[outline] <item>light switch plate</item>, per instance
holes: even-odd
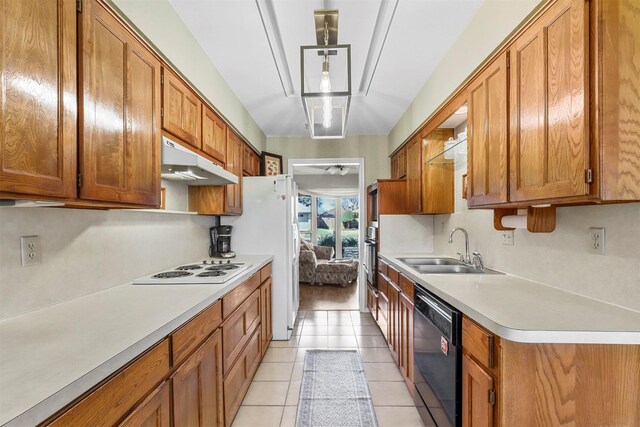
[[[39,236],[22,236],[20,240],[21,244],[21,262],[23,267],[33,265],[40,264],[41,260],[40,240]]]
[[[590,238],[589,243],[589,251],[594,254],[605,255],[605,227],[591,227],[589,235]]]
[[[514,230],[503,230],[502,233],[502,244],[505,245],[509,245],[513,246],[514,244]]]

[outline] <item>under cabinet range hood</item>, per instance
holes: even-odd
[[[219,165],[186,148],[162,135],[162,165],[161,178],[169,180],[182,181],[189,185],[197,186],[238,184],[239,178]]]

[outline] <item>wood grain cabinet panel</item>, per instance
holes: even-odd
[[[223,318],[226,319],[246,300],[258,289],[261,283],[260,279],[261,273],[257,272],[239,286],[238,286],[223,297],[222,302],[222,308]]]
[[[443,153],[445,141],[453,136],[453,129],[437,129],[430,132],[422,137],[422,157],[423,161],[421,182],[421,213],[426,214],[445,214],[454,212],[454,160],[445,158],[441,153]]]
[[[134,410],[123,422],[118,425],[121,427],[170,427],[171,423],[170,407],[171,403],[170,390],[169,382],[164,382],[139,405]]]
[[[257,176],[260,174],[259,163],[259,158],[253,149],[248,146],[248,144],[244,144],[243,149],[243,172],[244,176]]]
[[[508,113],[507,103],[508,99],[507,82],[508,78],[507,61],[507,55],[505,51],[491,63],[469,86],[468,109],[468,169],[467,202],[470,207],[508,202],[508,172],[507,168],[508,160],[507,146],[508,142]]]
[[[510,201],[527,201],[588,195],[589,187],[585,178],[589,163],[590,147],[588,135],[589,110],[588,105],[588,3],[584,0],[558,0],[539,17],[530,27],[517,37],[509,49],[510,65]]]
[[[414,139],[407,143],[406,152],[406,174],[407,196],[407,202],[406,206],[408,214],[417,214],[422,213],[422,192],[421,188],[422,174],[422,148],[421,141],[418,134]]]
[[[228,427],[232,424],[242,401],[261,360],[261,332],[259,327],[250,339],[237,361],[224,379],[224,400],[225,426]]]
[[[205,309],[173,333],[171,335],[173,365],[177,366],[191,353],[214,331],[222,324],[221,301],[217,301]]]
[[[177,427],[182,426],[197,427],[222,426],[224,422],[223,399],[222,346],[221,333],[219,329],[179,367],[172,376],[174,425]]]
[[[462,372],[462,423],[463,427],[493,427],[493,405],[489,400],[490,394],[493,390],[493,378],[486,372],[472,359],[467,355],[463,353]]]
[[[162,128],[187,143],[196,148],[201,148],[202,143],[201,138],[201,113],[202,105],[200,100],[192,90],[167,67],[163,67],[162,104],[163,111],[162,120]]]
[[[413,327],[413,322],[414,308],[413,299],[403,292],[399,294],[398,307],[398,364],[402,375],[411,393],[413,393],[414,388],[413,345],[414,340]]]
[[[268,278],[265,282],[263,282],[260,288],[261,318],[262,351],[262,357],[265,354],[273,335],[272,332],[272,279]]]
[[[82,179],[79,196],[84,199],[154,206],[160,205],[160,61],[136,38],[97,0],[85,0],[80,25],[81,48],[80,55],[82,66],[80,83],[82,100],[80,110],[81,125],[80,140],[80,168]]]
[[[224,166],[226,161],[227,131],[227,125],[211,110],[203,106],[202,111],[202,151],[209,155],[219,162]]]
[[[255,329],[259,327],[261,310],[260,299],[260,290],[256,290],[240,307],[233,315],[226,320],[222,327],[223,340],[224,344],[223,357],[223,364],[225,375],[230,369],[234,362],[243,349]]]
[[[114,376],[54,421],[48,425],[63,427],[76,426],[80,427],[89,426],[111,426],[116,424],[141,400],[158,385],[169,372],[169,349],[168,340],[164,340]]]
[[[400,290],[394,282],[388,280],[387,285],[387,296],[388,300],[387,313],[388,311],[387,320],[387,325],[388,331],[387,336],[388,346],[395,361],[398,363],[399,345],[399,329],[398,318]]]
[[[0,191],[5,192],[72,198],[76,196],[77,134],[77,90],[76,17],[75,2],[51,0],[0,0],[0,39],[2,43],[0,56]]]
[[[228,129],[227,144],[227,160],[226,169],[235,175],[239,178],[239,184],[229,184],[225,186],[224,212],[228,214],[242,214],[242,177],[243,143],[237,135]]]
[[[378,297],[376,292],[373,287],[368,285],[367,288],[367,305],[370,312],[376,322],[378,319]]]

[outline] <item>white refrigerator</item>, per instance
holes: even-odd
[[[220,222],[224,225],[232,225],[231,247],[234,252],[244,255],[273,255],[272,274],[272,324],[274,340],[288,340],[291,336],[299,305],[299,287],[298,283],[300,246],[297,219],[297,186],[289,174],[267,177],[243,177],[243,214],[237,217],[223,217]]]

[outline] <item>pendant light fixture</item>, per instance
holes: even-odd
[[[351,94],[351,61],[350,57],[351,49],[350,45],[341,45],[337,44],[338,10],[317,10],[314,12],[316,31],[317,45],[300,47],[301,57],[301,96],[310,134],[313,139],[344,138]]]

